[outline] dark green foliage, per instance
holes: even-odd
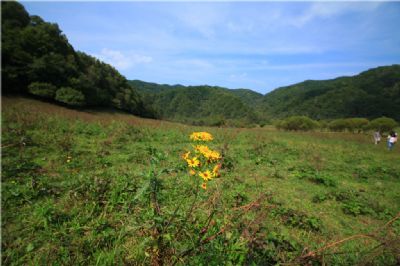
[[[55,96],[57,88],[53,85],[48,83],[40,82],[33,82],[28,86],[28,90],[31,94],[39,96],[44,98],[53,99]]]
[[[325,201],[331,198],[329,196],[328,194],[316,194],[318,195],[314,195],[313,199],[312,197],[312,202],[315,203],[320,203]]]
[[[55,100],[56,100],[63,103],[74,106],[83,106],[85,103],[85,98],[82,92],[79,91],[69,87],[65,87],[58,89],[56,93]]]
[[[280,217],[280,218],[284,224],[299,228],[306,230],[315,231],[320,231],[322,228],[322,223],[320,219],[316,217],[310,217],[306,214],[292,209],[288,209],[280,207],[272,211],[272,215]]]
[[[70,44],[65,36],[56,24],[46,22],[38,16],[30,16],[19,2],[2,2],[2,77],[3,93],[29,93],[41,97],[58,101],[71,106],[112,106],[135,114],[154,117],[151,110],[146,110],[138,93],[129,85],[127,81],[115,68],[81,52],[76,52]],[[59,91],[56,97],[55,88],[70,88]]]
[[[368,127],[369,128],[373,130],[378,130],[382,132],[387,132],[392,130],[398,125],[396,121],[390,118],[384,117],[380,117],[382,118],[378,118],[371,121]]]
[[[316,176],[309,177],[309,180],[314,183],[317,184],[323,185],[329,187],[335,187],[337,186],[337,182],[332,178],[328,176],[319,174],[320,175],[314,175]]]
[[[27,26],[30,20],[29,15],[26,11],[22,5],[17,2],[12,1],[8,1],[6,2],[2,2],[1,8],[2,10],[2,24],[3,28],[7,23],[9,25],[7,26],[18,27],[23,27]]]

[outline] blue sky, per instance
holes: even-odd
[[[93,55],[117,68],[126,78],[169,84],[198,85],[204,84],[222,86],[230,88],[246,88],[265,93],[277,88],[310,79],[327,79],[345,75],[353,75],[373,67],[400,63],[400,2],[202,2],[25,2],[21,2],[30,14],[39,15],[47,21],[57,23],[75,49]]]

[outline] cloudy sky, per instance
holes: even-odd
[[[345,75],[353,75],[373,67],[400,63],[400,2],[206,2],[202,3],[186,2],[21,2],[30,14],[39,15],[47,21],[57,23],[75,49],[93,55],[117,68],[127,78],[167,84],[200,85],[204,84],[223,86],[230,88],[247,88],[264,93],[281,86],[285,86],[308,79],[327,79]]]

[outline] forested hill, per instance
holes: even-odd
[[[135,80],[128,82],[141,92],[147,104],[155,109],[162,118],[186,122],[197,121],[202,118],[207,123],[209,119],[212,123],[222,122],[226,118],[231,119],[238,118],[245,122],[254,123],[272,119],[283,118],[294,115],[305,115],[315,119],[329,119],[351,117],[375,118],[385,116],[400,120],[400,65],[393,65],[371,69],[351,77],[341,77],[330,80],[310,80],[277,89],[265,95],[246,89],[238,89],[234,90],[220,87],[201,86],[163,85]]]
[[[148,105],[159,118],[186,123],[201,125],[213,125],[218,126],[222,125],[243,126],[260,122],[260,118],[251,106],[251,104],[261,99],[262,95],[250,90],[230,90],[226,88],[211,86],[201,86],[163,85],[135,80],[128,82],[139,91],[147,107]]]
[[[76,51],[69,43],[66,37],[56,24],[46,22],[38,16],[30,16],[20,3],[12,1],[1,1],[2,25],[2,94],[30,94],[71,106],[100,106],[115,107],[142,116],[153,116],[145,107],[139,95],[132,86],[128,85],[127,80],[114,68],[84,53]]]
[[[305,115],[315,119],[326,119],[350,117],[357,117],[374,118],[382,116],[387,116],[400,121],[400,65],[392,65],[371,69],[351,77],[340,77],[335,79],[318,81],[309,80],[300,83],[285,87],[279,88],[265,95],[259,108],[265,114],[272,118],[281,118],[293,115]]]

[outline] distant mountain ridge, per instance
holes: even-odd
[[[246,122],[251,123],[283,118],[294,115],[305,115],[315,119],[330,119],[350,117],[359,117],[374,118],[386,115],[400,121],[400,65],[376,67],[354,76],[336,78],[329,80],[309,80],[288,86],[278,88],[264,95],[248,89],[230,89],[213,86],[199,86],[163,85],[136,80],[128,82],[143,95],[146,104],[158,111],[162,118],[184,122],[190,122],[191,118],[198,119],[197,115],[192,114],[190,110],[199,111],[198,107],[206,105],[210,108],[207,112],[199,112],[206,121],[210,117],[222,119],[232,119],[236,116]],[[210,104],[213,99],[228,110]],[[201,90],[204,95],[200,98]],[[241,112],[248,112],[247,116]]]
[[[265,95],[260,106],[260,111],[267,114],[271,117],[281,118],[293,115],[305,115],[315,119],[329,119],[351,117],[357,117],[374,118],[382,116],[387,116],[400,121],[400,65],[393,65],[374,68],[363,72],[357,75],[349,77],[341,77],[329,80],[316,81],[310,80],[277,89]]]

